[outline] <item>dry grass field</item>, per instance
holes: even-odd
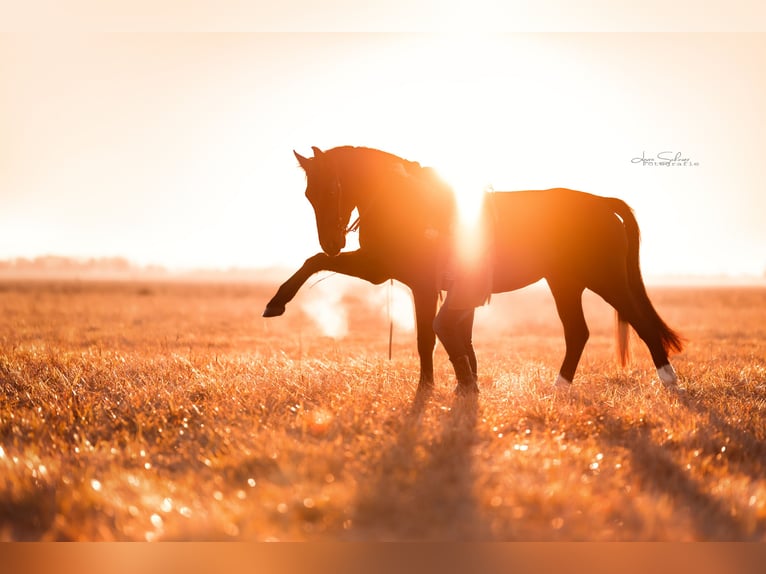
[[[633,364],[622,370],[614,361],[612,311],[595,297],[585,297],[591,336],[571,393],[561,396],[550,392],[565,344],[550,294],[538,287],[498,297],[478,314],[475,341],[480,363],[479,400],[454,399],[449,364],[441,347],[435,352],[437,391],[421,404],[413,401],[418,369],[413,332],[395,326],[392,361],[388,359],[387,286],[373,287],[360,282],[325,306],[334,317],[347,315],[347,335],[329,338],[307,311],[319,287],[301,292],[282,318],[264,319],[259,316],[274,287],[252,284],[3,281],[0,285],[0,540],[591,540],[766,540],[766,288],[653,288],[649,292],[663,317],[689,339],[688,349],[673,361],[686,392],[670,393],[657,383],[647,350],[633,339]],[[322,283],[325,293],[337,291],[332,278]]]

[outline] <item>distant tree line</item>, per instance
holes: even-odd
[[[244,268],[232,267],[224,269],[210,268],[199,268],[171,270],[161,265],[139,265],[123,257],[108,257],[80,258],[56,255],[46,255],[32,258],[17,258],[0,260],[0,278],[65,278],[159,279],[229,281],[238,281],[275,283],[280,282],[289,274],[290,270],[281,268]]]
[[[0,272],[36,273],[113,273],[118,274],[142,272],[159,273],[165,272],[165,268],[158,266],[141,267],[134,264],[124,257],[77,258],[57,255],[47,255],[31,258],[17,258],[5,260],[0,260]]]

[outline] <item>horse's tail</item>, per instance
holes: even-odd
[[[611,198],[613,211],[622,219],[627,238],[627,248],[626,267],[629,290],[639,312],[642,312],[658,331],[661,343],[666,354],[682,351],[684,342],[682,337],[662,320],[649,299],[641,274],[639,260],[640,231],[632,209],[623,200]],[[623,367],[629,358],[628,333],[628,323],[624,316],[617,311],[616,335],[618,356]]]

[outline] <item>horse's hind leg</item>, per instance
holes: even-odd
[[[557,310],[564,328],[566,347],[565,355],[555,386],[561,388],[567,387],[572,381],[589,335],[589,331],[584,316],[581,297],[584,287],[579,286],[565,280],[546,278],[554,298]]]
[[[589,287],[598,294],[618,312],[620,318],[628,322],[647,346],[661,381],[667,386],[675,386],[677,382],[675,373],[670,363],[657,328],[649,318],[640,309],[630,292],[627,280],[624,276],[616,275],[619,279],[613,283]]]

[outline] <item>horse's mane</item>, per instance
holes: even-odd
[[[365,171],[387,170],[402,177],[413,177],[445,192],[452,193],[448,185],[439,175],[434,168],[423,166],[418,162],[408,160],[388,152],[373,148],[349,146],[341,146],[330,149],[325,152],[336,160],[342,162],[346,161],[351,162]]]
[[[397,207],[401,217],[414,221],[419,221],[440,232],[445,233],[451,228],[456,216],[457,208],[453,189],[442,179],[434,168],[421,166],[420,163],[407,160],[393,154],[372,148],[347,146],[329,149],[323,154],[332,160],[338,170],[344,170],[364,179],[356,180],[361,183],[361,189],[372,195],[382,193],[386,199],[383,204]],[[378,210],[382,204],[378,202]]]
[[[340,146],[328,150],[324,153],[339,158],[347,159],[350,161],[367,163],[369,168],[375,165],[388,165],[399,164],[403,165],[408,172],[416,172],[424,168],[417,162],[410,161],[388,152],[373,148],[366,147],[346,146]]]

